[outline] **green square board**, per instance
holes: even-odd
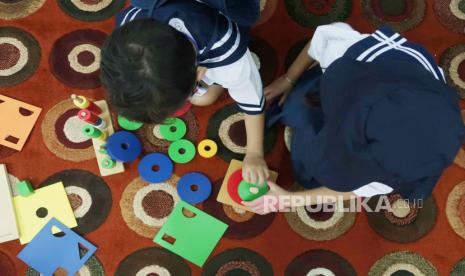
[[[221,238],[228,227],[228,225],[197,208],[181,200],[176,206],[166,222],[155,237],[154,242],[199,266],[201,268]],[[186,216],[182,209],[192,212],[195,216]]]

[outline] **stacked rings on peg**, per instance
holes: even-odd
[[[142,147],[141,143],[137,137],[133,133],[125,131],[118,131],[112,135],[108,138],[106,146],[108,154],[112,159],[117,160],[123,162],[129,162],[134,160],[138,158],[141,153]]]
[[[175,163],[184,164],[189,162],[193,159],[194,159],[196,153],[196,149],[193,143],[188,140],[183,139],[173,142],[169,147],[168,152],[169,156]]]
[[[160,133],[163,137],[164,138],[169,141],[175,141],[180,139],[184,137],[187,132],[187,128],[185,122],[178,118],[169,118],[165,120],[165,123],[160,126]]]
[[[177,190],[179,195],[181,199],[191,204],[196,204],[205,201],[210,195],[212,191],[212,185],[210,180],[203,174],[197,172],[193,172],[185,175],[180,179],[177,186]]]
[[[167,180],[172,176],[174,168],[172,161],[164,154],[158,153],[153,153],[145,156],[140,162],[138,167],[139,173],[143,180],[150,183],[161,183]]]
[[[218,151],[218,147],[215,141],[214,141],[210,139],[204,139],[206,140],[202,140],[198,145],[198,152],[201,157],[206,158],[210,158],[216,155],[217,151]]]

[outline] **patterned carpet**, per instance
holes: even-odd
[[[123,0],[0,0],[0,93],[42,108],[42,113],[24,149],[19,152],[0,146],[0,162],[7,165],[12,182],[29,178],[36,188],[63,180],[79,226],[74,229],[98,247],[96,254],[80,271],[80,275],[286,275],[465,275],[465,145],[453,164],[445,173],[434,191],[434,197],[424,202],[424,208],[410,208],[408,213],[344,213],[337,210],[331,213],[310,213],[302,208],[293,213],[258,216],[216,202],[215,198],[231,158],[243,157],[245,143],[243,117],[226,96],[209,108],[196,108],[182,117],[189,122],[187,138],[195,143],[209,136],[219,142],[219,154],[212,159],[195,158],[190,164],[176,165],[174,176],[162,185],[150,185],[137,176],[137,161],[126,165],[126,173],[103,178],[99,176],[91,142],[80,133],[81,123],[69,98],[72,92],[100,100],[105,96],[99,80],[99,47],[113,27],[113,15],[126,4]],[[262,0],[262,18],[252,31],[253,37],[250,47],[255,55],[264,83],[268,84],[288,66],[318,25],[336,21],[346,21],[362,32],[370,32],[383,23],[387,23],[410,39],[426,46],[442,65],[450,83],[465,99],[465,0]],[[152,240],[179,199],[175,188],[179,176],[193,170],[205,172],[214,184],[213,196],[198,206],[231,226],[202,269],[155,245]],[[289,155],[284,142],[282,126],[268,133],[265,147],[269,166],[280,174],[278,182],[289,188],[298,189],[292,178]],[[21,249],[18,241],[0,244],[0,275],[39,275],[15,257]],[[159,126],[147,125],[137,131],[146,152],[167,151],[167,142],[160,139]],[[388,199],[394,204],[399,198],[392,194]]]

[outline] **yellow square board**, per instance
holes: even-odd
[[[230,164],[225,176],[219,192],[217,197],[217,201],[231,206],[237,208],[252,212],[250,208],[237,203],[234,201],[232,199],[229,195],[227,186],[228,184],[229,179],[233,173],[242,168],[242,162],[237,160],[232,159]],[[270,170],[270,176],[269,180],[276,182],[274,181],[276,181],[278,177],[278,173]]]
[[[20,237],[20,243],[25,244],[31,241],[34,236],[38,233],[49,220],[53,217],[55,218],[65,225],[70,228],[76,227],[77,223],[65,190],[62,182],[61,182],[35,190],[33,194],[27,197],[18,196],[14,197],[14,205],[16,212]]]
[[[7,171],[6,166],[0,163],[0,243],[18,239],[19,237],[13,202],[12,194]]]

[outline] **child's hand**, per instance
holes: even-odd
[[[264,93],[266,97],[267,100],[270,100],[276,97],[281,96],[281,99],[280,99],[278,104],[281,105],[284,103],[290,91],[292,90],[293,86],[293,82],[285,75],[284,75],[274,81],[268,86],[264,89]]]
[[[253,212],[258,214],[263,215],[273,212],[283,211],[291,207],[290,204],[290,200],[284,200],[280,201],[279,198],[284,196],[289,197],[292,193],[283,189],[273,182],[269,181],[268,182],[269,189],[268,193],[260,197],[253,201],[247,202],[242,202],[242,204],[251,208]],[[288,204],[287,206],[284,204]]]
[[[243,179],[248,182],[261,185],[268,179],[269,175],[269,171],[266,163],[262,155],[253,153],[247,153],[243,161]]]

